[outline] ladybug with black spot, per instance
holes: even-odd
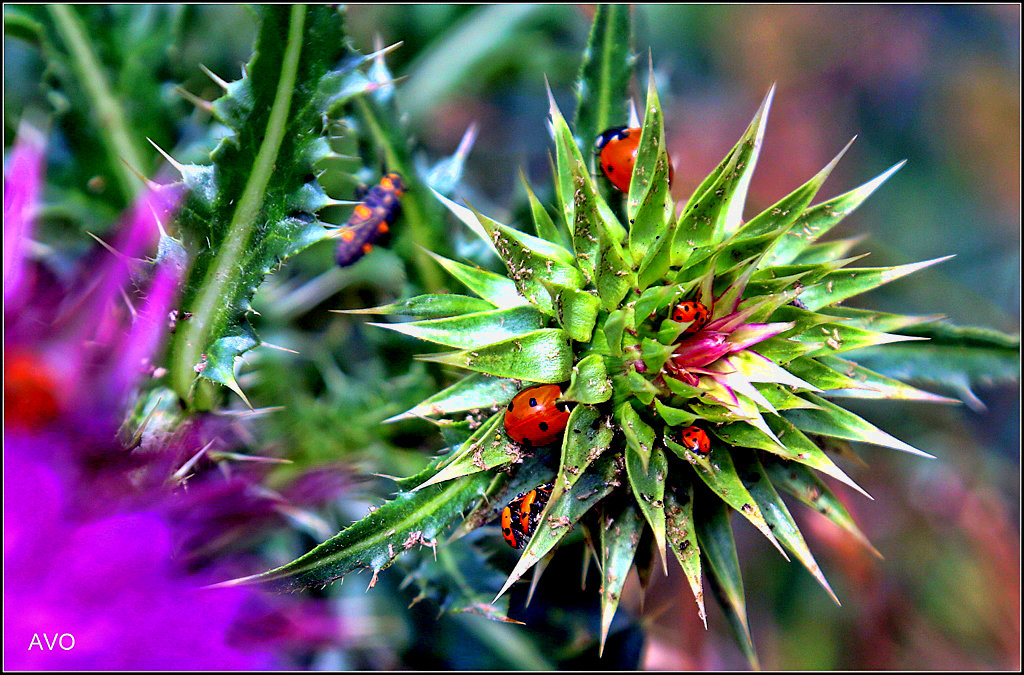
[[[508,504],[502,511],[500,520],[503,538],[512,548],[521,549],[532,535],[540,519],[541,514],[551,493],[553,485],[548,483],[519,495]]]
[[[527,447],[537,447],[550,444],[560,438],[567,424],[569,413],[566,403],[558,400],[562,394],[561,386],[554,384],[545,384],[526,388],[519,392],[508,405],[504,419],[505,431],[511,439]]]
[[[698,426],[687,426],[681,430],[679,437],[681,445],[698,454],[704,456],[710,454],[711,448],[711,442],[706,432]]]
[[[400,174],[392,172],[383,176],[379,183],[361,195],[357,193],[357,198],[361,199],[346,224],[340,228],[338,236],[340,240],[336,250],[335,260],[339,266],[347,266],[354,263],[371,250],[374,242],[388,231],[398,217],[401,211],[400,197],[407,189]]]
[[[598,136],[595,144],[599,154],[599,163],[605,175],[615,188],[624,193],[628,193],[639,144],[642,128],[620,126],[611,128],[603,132]],[[671,185],[674,173],[669,159],[669,184]]]
[[[672,320],[678,323],[692,322],[684,331],[684,333],[695,332],[699,330],[707,321],[710,315],[709,311],[703,303],[695,300],[687,300],[676,305],[672,313]]]

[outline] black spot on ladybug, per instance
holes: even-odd
[[[539,427],[541,431],[546,431],[550,428],[547,422],[542,421],[539,423]]]
[[[509,403],[507,406],[507,410],[511,412],[513,409],[514,402],[510,402]]]
[[[564,412],[566,409],[566,404],[560,401],[555,403],[555,405],[556,409],[560,412]]]
[[[536,398],[530,398],[529,401],[529,405],[531,408],[537,406],[537,402]]]

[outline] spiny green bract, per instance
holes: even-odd
[[[538,525],[498,597],[578,525],[599,534],[587,538],[601,560],[602,645],[631,565],[637,565],[643,579],[672,552],[682,567],[704,620],[703,582],[705,574],[750,660],[755,663],[728,509],[749,520],[784,556],[794,555],[835,598],[778,491],[785,492],[820,512],[870,547],[842,504],[817,476],[819,471],[862,491],[824,452],[848,441],[861,441],[927,456],[824,398],[829,395],[948,401],[857,365],[839,354],[852,349],[914,338],[888,333],[922,319],[838,308],[836,303],[938,261],[883,268],[849,267],[848,244],[816,242],[892,174],[899,165],[858,188],[811,207],[812,200],[838,159],[762,213],[743,223],[742,208],[763,135],[771,91],[740,140],[677,213],[668,188],[668,163],[659,102],[652,84],[623,222],[605,201],[564,118],[552,101],[550,113],[556,153],[557,218],[552,219],[527,185],[536,235],[527,234],[437,195],[506,264],[507,277],[434,254],[439,264],[475,295],[425,295],[368,311],[413,316],[413,322],[377,324],[452,349],[420,358],[472,371],[459,381],[394,419],[433,417],[452,440],[448,451],[419,475],[399,481],[399,496],[293,563],[251,579],[291,588],[322,584],[363,566],[377,573],[410,545],[433,545],[454,517],[463,519],[456,536],[493,520],[512,496],[554,478],[554,487]],[[573,408],[560,447],[528,449],[511,440],[504,431],[504,407],[521,388],[534,383],[560,383]],[[710,312],[703,326],[672,321],[672,308],[683,299],[700,301]],[[695,424],[713,439],[707,456],[681,444],[679,429]]]

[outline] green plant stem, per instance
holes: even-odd
[[[47,6],[59,33],[70,53],[72,67],[95,106],[95,112],[102,137],[110,155],[110,166],[116,176],[122,193],[126,201],[130,201],[141,193],[144,185],[132,172],[129,167],[141,172],[145,170],[141,154],[132,139],[127,121],[117,99],[108,84],[78,16],[70,6],[53,4]]]
[[[207,273],[193,308],[191,319],[179,334],[172,357],[172,383],[178,395],[187,399],[195,375],[194,367],[200,360],[210,334],[220,315],[229,309],[223,301],[228,286],[235,281],[241,260],[249,245],[251,235],[262,206],[265,193],[285,131],[300,58],[306,8],[300,4],[291,8],[289,29],[281,74],[268,122],[266,135],[255,160],[248,182],[235,210],[223,243]]]

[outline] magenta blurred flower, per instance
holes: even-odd
[[[342,639],[340,622],[325,604],[301,596],[269,597],[254,588],[203,590],[206,584],[247,571],[244,561],[209,560],[198,566],[190,548],[222,541],[211,528],[223,520],[223,494],[260,493],[241,471],[230,481],[193,478],[187,491],[176,490],[175,471],[209,442],[230,445],[229,423],[211,417],[193,420],[175,433],[155,435],[131,451],[116,439],[133,395],[152,371],[183,276],[184,261],[166,241],[156,262],[144,261],[161,236],[161,221],[168,218],[182,196],[180,188],[150,189],[138,200],[100,261],[85,266],[64,292],[35,282],[37,265],[27,254],[43,171],[43,139],[38,132],[23,130],[10,158],[4,186],[5,410],[4,431],[4,668],[55,670],[246,670],[288,667],[281,650],[337,643]],[[272,500],[232,501],[234,520],[251,526],[284,521]],[[258,615],[267,618],[258,635],[251,630]],[[191,519],[175,518],[186,511]]]
[[[43,162],[43,137],[39,131],[28,125],[23,125],[19,132],[19,139],[11,155],[7,174],[18,179],[9,181],[5,179],[3,216],[4,220],[3,261],[4,295],[5,312],[17,308],[15,304],[24,283],[25,267],[22,263],[25,257],[25,250],[34,209],[39,200]]]
[[[174,562],[171,532],[160,509],[108,513],[83,522],[68,510],[76,500],[75,491],[88,490],[88,485],[68,481],[38,458],[54,454],[59,438],[14,432],[5,435],[5,546],[4,659],[6,668],[35,670],[236,669],[270,668],[277,665],[268,644],[238,649],[226,643],[225,636],[254,592],[217,592],[198,589],[200,579],[181,574]],[[55,635],[69,635],[56,647],[48,650],[46,635],[51,643]]]

